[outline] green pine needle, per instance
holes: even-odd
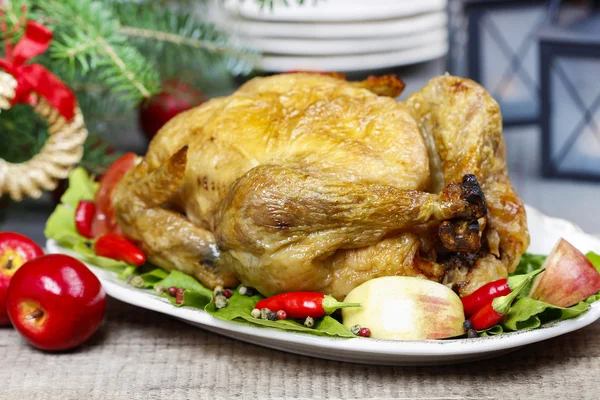
[[[189,12],[180,12],[153,2],[136,3],[132,2],[112,2],[113,11],[121,18],[121,33],[125,34],[138,49],[149,59],[154,60],[164,74],[168,76],[176,75],[181,67],[193,63],[203,64],[205,69],[224,66],[232,75],[245,75],[251,72],[259,57],[257,52],[237,45],[232,42],[229,36],[210,23],[199,20]]]
[[[67,61],[70,69],[68,78],[73,78],[76,72],[84,75],[93,69],[98,71],[97,77],[101,83],[109,87],[116,100],[126,104],[135,104],[159,91],[159,77],[154,64],[148,61],[135,47],[128,43],[127,37],[120,32],[121,25],[117,17],[106,3],[95,0],[33,0],[35,4],[50,18],[50,24],[56,34],[51,46],[50,55],[54,60]]]
[[[15,105],[9,110],[2,110],[0,113],[0,144],[0,158],[9,162],[18,163],[26,161],[30,159],[41,150],[48,136],[47,129],[47,125],[33,110],[29,105]]]

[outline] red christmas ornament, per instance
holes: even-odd
[[[139,118],[142,130],[149,139],[152,139],[161,127],[173,117],[182,112],[204,103],[207,99],[202,93],[196,90],[188,84],[177,80],[169,80],[163,86],[163,92],[153,96],[147,101],[140,106],[139,114]]]

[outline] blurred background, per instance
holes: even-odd
[[[590,233],[600,233],[600,219],[595,210],[600,187],[600,1],[394,0],[263,0],[167,1],[121,0],[9,1],[0,1],[7,28],[2,29],[3,40],[23,15],[51,25],[56,35],[49,53],[35,60],[54,72],[76,92],[90,133],[81,165],[99,177],[121,152],[144,153],[153,134],[171,117],[216,96],[226,95],[254,76],[293,71],[339,71],[352,81],[372,75],[396,73],[408,84],[401,98],[423,86],[432,76],[448,73],[469,77],[483,84],[501,105],[510,174],[514,186],[527,203],[550,215],[572,220]],[[0,113],[0,157],[11,162],[23,162],[39,151],[47,137],[47,127],[24,105]],[[0,196],[0,230],[19,231],[43,243],[43,227],[64,189],[64,184],[39,198],[16,202]],[[109,44],[115,52],[108,53],[96,43]],[[18,41],[20,37],[16,27],[8,40]],[[74,14],[84,23],[79,26],[70,22]],[[124,62],[120,64],[112,62],[116,53]]]

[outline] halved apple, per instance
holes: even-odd
[[[342,310],[343,324],[350,328],[356,324],[370,329],[372,338],[399,340],[438,339],[452,337],[464,334],[464,313],[461,300],[452,290],[442,284],[418,278],[393,276],[377,278],[366,282],[352,290],[346,297],[344,301],[361,303],[363,307],[353,308],[346,308]]]
[[[541,267],[546,269],[534,281],[529,297],[560,307],[569,307],[600,291],[600,274],[585,255],[564,239],[560,239]]]

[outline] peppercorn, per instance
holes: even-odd
[[[226,289],[223,291],[225,296],[227,299],[231,298],[232,294],[232,291],[228,289]]]
[[[226,297],[225,294],[225,292],[223,291],[215,291],[214,294],[215,298],[217,296],[221,296]]]
[[[142,288],[145,284],[144,280],[141,276],[137,275],[131,275],[127,278],[127,282],[131,285],[137,288]]]
[[[255,289],[245,286],[240,286],[238,292],[240,293],[238,294],[244,295],[250,297],[255,295],[256,294]]]
[[[260,310],[261,314],[261,319],[268,319],[268,313],[272,311],[267,308],[263,308]]]
[[[284,310],[280,310],[278,311],[277,312],[277,319],[280,320],[285,320],[287,319],[287,315],[285,311]]]
[[[471,321],[470,320],[466,320],[463,324],[463,328],[467,331],[468,331],[473,328],[473,325]]]
[[[219,285],[215,287],[213,292],[216,296],[218,292],[223,292],[224,289],[223,286]]]
[[[278,319],[277,313],[273,311],[270,311],[267,315],[267,319],[271,321],[277,321]]]
[[[371,333],[370,329],[365,327],[365,328],[360,329],[359,334],[359,336],[364,337],[370,337]]]
[[[155,288],[155,290],[158,294],[162,294],[166,292],[165,287],[161,285],[157,285]]]
[[[261,310],[255,308],[255,309],[252,310],[251,315],[253,317],[259,319],[261,316]]]
[[[217,309],[221,309],[227,306],[228,304],[227,298],[225,296],[219,295],[215,297],[215,305]]]
[[[468,338],[477,338],[478,336],[477,331],[474,329],[469,329],[467,333]]]
[[[184,300],[184,290],[177,290],[176,297],[176,304],[182,304]]]
[[[170,296],[176,296],[178,289],[177,287],[172,286],[168,288],[168,291],[167,291]]]
[[[305,326],[309,328],[313,328],[315,324],[315,322],[313,318],[309,316],[305,319],[304,323],[304,327]]]
[[[353,334],[358,336],[362,327],[358,324],[351,326],[351,331]]]

